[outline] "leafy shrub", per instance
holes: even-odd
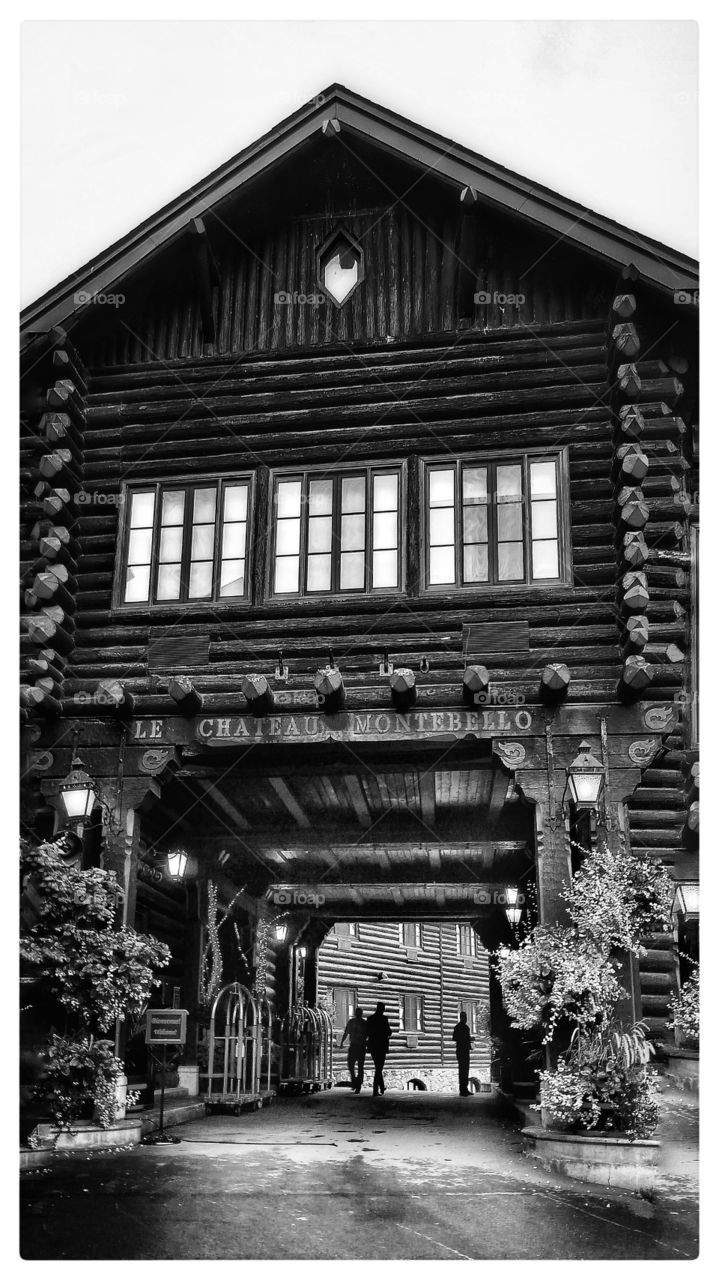
[[[691,1047],[698,1047],[699,1041],[700,996],[699,983],[699,970],[698,965],[690,976],[683,984],[678,995],[673,996],[671,1002],[672,1017],[667,1024],[668,1028],[675,1031],[681,1044]]]

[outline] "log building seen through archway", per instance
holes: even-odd
[[[295,992],[300,948],[303,998],[317,998],[316,950],[336,920],[468,922],[489,948],[511,940],[501,896],[507,885],[534,894],[540,920],[557,921],[572,868],[567,770],[586,742],[605,782],[596,836],[660,859],[694,902],[698,808],[695,612],[697,516],[696,263],[335,85],[25,310],[22,319],[22,696],[24,723],[24,833],[39,839],[58,829],[58,789],[77,750],[101,798],[84,833],[84,858],[115,870],[124,888],[124,919],[169,942],[173,957],[161,998],[191,1011],[186,1064],[201,1063],[208,1025],[207,956],[220,949],[224,979],[260,985],[280,1013]],[[676,936],[654,936],[632,979],[631,1008],[662,1040],[677,972]],[[184,884],[169,880],[165,855],[179,845],[190,855]]]

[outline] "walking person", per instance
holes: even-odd
[[[345,1044],[345,1038],[349,1039],[347,1059],[352,1091],[358,1095],[361,1091],[364,1075],[364,1066],[367,1044],[367,1021],[363,1016],[363,1011],[361,1007],[357,1007],[353,1015],[347,1022],[340,1044],[340,1049]]]
[[[464,1011],[459,1014],[459,1021],[455,1026],[451,1037],[455,1043],[458,1066],[459,1092],[461,1096],[470,1096],[468,1085],[469,1078],[470,1056],[473,1041],[467,1021],[467,1015]]]
[[[389,1046],[392,1031],[389,1021],[385,1015],[385,1006],[383,1002],[378,1002],[374,1013],[366,1019],[367,1033],[367,1046],[374,1063],[373,1097],[385,1093],[383,1070]]]

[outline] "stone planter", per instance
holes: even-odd
[[[699,1051],[687,1048],[666,1048],[667,1061],[662,1072],[662,1076],[667,1082],[680,1089],[692,1092],[698,1092],[699,1086]]]
[[[614,1135],[586,1133],[581,1134],[553,1131],[531,1126],[522,1130],[526,1151],[536,1157],[550,1171],[591,1183],[634,1191],[649,1191],[654,1188],[658,1175],[659,1142],[652,1139],[631,1139]]]

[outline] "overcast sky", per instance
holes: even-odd
[[[696,256],[697,150],[697,28],[693,22],[219,22],[59,22],[27,22],[23,28],[23,305],[27,304],[331,83],[336,81],[510,168],[670,246]]]

